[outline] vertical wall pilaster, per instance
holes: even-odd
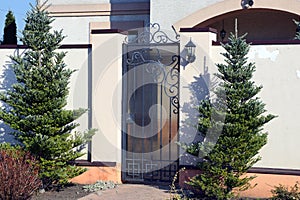
[[[207,93],[208,89],[209,81],[209,74],[213,72],[214,67],[211,67],[215,64],[210,60],[212,41],[216,39],[216,35],[215,30],[211,29],[192,29],[186,28],[180,30],[181,46],[181,55],[184,59],[186,53],[184,48],[187,43],[191,40],[196,46],[195,52],[196,58],[193,63],[188,63],[182,62],[180,78],[180,103],[181,107],[180,112],[180,128],[179,132],[180,136],[180,142],[186,143],[190,143],[194,141],[198,138],[197,130],[198,112],[196,108],[199,106],[199,101],[204,98]],[[184,153],[183,149],[181,149],[180,165],[191,165],[197,161],[197,158],[194,158]]]

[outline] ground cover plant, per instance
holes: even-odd
[[[275,186],[271,191],[273,195],[273,198],[271,199],[278,200],[282,199],[287,200],[296,200],[300,199],[300,193],[299,182],[296,182],[293,186],[289,187],[281,184],[279,186]]]

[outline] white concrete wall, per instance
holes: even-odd
[[[68,52],[65,58],[65,62],[68,68],[72,69],[77,70],[72,76],[70,81],[70,93],[68,97],[68,104],[65,109],[70,109],[83,108],[88,109],[88,70],[89,66],[88,53],[88,49],[64,49],[58,51],[63,51]],[[22,49],[0,49],[0,90],[2,91],[8,88],[10,88],[11,84],[15,83],[15,78],[14,74],[12,70],[9,66],[11,62],[10,58],[7,56],[12,55],[21,54],[26,50]],[[14,142],[12,136],[8,134],[12,130],[2,123],[0,123],[0,142]],[[80,124],[80,127],[77,128],[77,130],[83,131],[88,129],[88,114],[87,112],[77,120]]]
[[[255,62],[256,67],[256,71],[254,75],[254,79],[257,85],[262,85],[264,89],[258,94],[266,105],[267,112],[279,116],[264,126],[265,130],[269,133],[268,138],[268,143],[261,151],[262,160],[254,166],[263,167],[295,169],[300,169],[300,154],[298,153],[300,137],[299,131],[300,127],[299,118],[300,120],[300,72],[299,59],[298,55],[300,51],[300,45],[252,45],[249,55],[249,61]],[[223,62],[223,57],[219,54],[224,50],[219,46],[214,46],[212,49],[212,53],[211,58],[215,63],[219,63]]]
[[[159,23],[163,29],[171,29],[171,26],[176,23],[176,22],[193,13],[200,9],[225,0],[192,0],[188,1],[180,0],[165,1],[159,0],[151,0],[151,5],[150,12],[151,10],[150,19],[151,23]],[[181,28],[185,28],[187,27],[183,27]]]
[[[53,1],[55,0],[46,2],[51,6],[48,9],[50,13],[54,18],[55,20],[52,25],[53,25],[54,29],[59,30],[63,29],[63,33],[68,37],[64,40],[64,44],[87,44],[91,42],[89,36],[91,29],[91,23],[109,23],[114,24],[114,22],[119,23],[129,24],[130,28],[130,22],[134,23],[138,21],[143,22],[145,25],[149,23],[149,15],[143,6],[146,6],[149,1],[145,0],[135,0],[121,1],[117,0],[103,1],[77,1],[75,0],[70,3],[70,1]],[[108,29],[113,28],[124,29],[125,25],[120,28],[113,25],[108,27],[104,25],[102,25],[96,28],[99,29]],[[135,8],[131,8],[134,10],[129,10],[134,2],[142,3],[137,5],[141,7]],[[143,11],[137,14],[140,10],[141,8]],[[126,3],[130,3],[126,6]],[[118,13],[120,14],[115,14],[114,12]],[[125,6],[124,8],[123,3]]]
[[[89,37],[90,31],[89,23],[92,22],[102,22],[109,21],[109,17],[107,16],[100,16],[98,17],[56,17],[55,20],[52,25],[56,30],[63,30],[63,34],[67,36],[64,40],[64,44],[89,44]]]
[[[108,3],[120,3],[137,2],[148,2],[151,0],[71,0],[73,1],[67,0],[48,0],[48,3],[55,5],[66,4],[91,4]],[[42,2],[46,1],[44,0],[40,1]]]
[[[64,60],[68,68],[76,70],[71,77],[69,86],[70,88],[70,92],[67,100],[68,102],[66,109],[76,109],[78,108],[91,109],[88,102],[90,97],[89,96],[89,71],[92,63],[89,57],[89,49],[63,49],[62,51],[68,52]],[[83,131],[88,129],[88,112],[87,112],[77,120],[80,124],[80,127],[78,127],[78,130]]]
[[[90,23],[95,22],[110,22],[108,21],[115,22],[113,21],[122,22],[134,21],[135,19],[143,20],[145,24],[149,24],[149,17],[146,15],[137,15],[131,16],[127,15],[129,16],[111,16],[113,17],[106,16],[84,17],[83,16],[79,17],[55,17],[55,20],[52,25],[56,30],[63,30],[63,34],[67,36],[64,41],[64,44],[89,44],[90,42]],[[99,29],[106,29],[106,27],[99,27]]]
[[[252,45],[249,54],[249,61],[256,63],[256,71],[254,74],[254,79],[257,85],[262,85],[263,88],[259,95],[266,106],[267,113],[271,113],[279,116],[264,126],[265,130],[269,133],[267,146],[266,144],[261,151],[262,160],[254,166],[258,167],[282,168],[293,169],[300,169],[300,156],[297,152],[300,139],[300,123],[298,122],[300,118],[300,95],[298,91],[300,91],[300,71],[298,55],[300,51],[300,45]],[[219,53],[224,52],[222,46],[212,46],[210,41],[215,40],[216,35],[212,33],[181,33],[182,50],[190,37],[197,46],[196,51],[197,58],[195,62],[186,66],[184,70],[181,68],[180,99],[181,108],[180,119],[180,134],[181,142],[188,142],[193,140],[197,131],[193,126],[197,124],[197,111],[194,109],[198,104],[202,96],[197,90],[200,87],[194,86],[200,83],[202,85],[204,80],[199,80],[199,74],[204,75],[204,65],[208,67],[207,71],[212,79],[214,78],[213,73],[217,73],[217,68],[215,64],[224,62],[224,57]],[[180,164],[187,165],[193,163],[197,159],[181,156]],[[203,63],[206,56],[206,64]]]
[[[186,65],[182,63],[180,74],[180,103],[181,107],[180,111],[180,142],[189,144],[195,140],[199,139],[197,130],[198,114],[199,114],[196,108],[199,106],[199,103],[204,97],[206,93],[202,91],[209,88],[209,78],[208,73],[213,73],[212,70],[214,67],[214,62],[211,58],[211,44],[213,40],[216,40],[216,34],[209,32],[180,32],[181,40],[181,55],[184,59],[185,53],[184,46],[191,40],[196,46],[195,55],[196,53],[196,60],[192,63]],[[180,155],[181,153],[180,162],[181,165],[191,165],[196,163],[198,159],[185,154],[182,148],[180,148]]]
[[[12,87],[10,86],[16,81],[15,76],[12,70],[9,66],[11,65],[11,60],[8,55],[13,55],[18,54],[23,52],[25,50],[5,49],[0,49],[0,91],[4,91],[8,89]],[[16,143],[13,136],[8,133],[12,132],[12,130],[7,125],[2,122],[0,122],[0,143],[5,142]],[[0,101],[0,105],[4,105],[1,103]]]
[[[125,36],[117,33],[115,34],[91,34],[93,47],[93,53],[92,84],[93,106],[92,110],[93,114],[92,122],[93,126],[99,130],[94,137],[92,143],[92,161],[114,162],[121,163],[121,129],[122,131],[121,125],[122,87],[122,44]]]

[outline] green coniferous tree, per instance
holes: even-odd
[[[27,13],[26,22],[21,40],[28,48],[23,55],[11,56],[13,63],[12,67],[17,79],[17,83],[13,84],[11,90],[1,93],[0,98],[5,105],[0,110],[0,118],[13,129],[15,130],[14,134],[17,140],[23,144],[25,149],[30,151],[40,162],[41,167],[40,174],[42,180],[45,188],[54,184],[63,184],[67,183],[69,179],[83,172],[83,170],[70,163],[83,155],[80,151],[96,131],[90,130],[83,133],[74,131],[75,128],[79,125],[75,120],[87,111],[83,109],[73,110],[66,110],[67,98],[69,91],[69,86],[70,78],[74,71],[67,68],[63,60],[66,53],[57,51],[64,37],[61,31],[51,30],[51,23],[55,20],[48,15],[44,5],[40,6],[37,4]]]
[[[250,46],[246,42],[244,37],[239,37],[231,34],[229,38],[229,43],[222,45],[226,52],[221,54],[225,57],[225,64],[217,64],[218,72],[216,76],[222,80],[220,84],[214,92],[217,98],[214,102],[208,99],[203,100],[199,107],[199,122],[198,127],[203,136],[209,136],[208,141],[195,143],[187,146],[187,152],[193,155],[203,155],[201,151],[206,151],[209,145],[203,146],[210,142],[217,141],[199,164],[202,173],[192,178],[189,184],[201,190],[210,199],[225,199],[230,198],[233,194],[233,189],[238,188],[243,191],[249,187],[249,181],[256,177],[240,177],[261,158],[257,155],[259,151],[267,142],[267,135],[263,130],[263,125],[271,120],[276,116],[270,115],[263,115],[266,111],[265,106],[256,95],[261,91],[262,86],[256,86],[252,78],[255,68],[255,64],[247,62],[247,56]]]
[[[296,32],[294,39],[296,40],[300,40],[300,25],[299,21],[295,20],[292,21],[296,24],[296,27],[297,25]]]
[[[16,25],[15,18],[12,11],[9,11],[6,16],[4,31],[3,40],[2,44],[6,45],[7,44],[17,44],[17,29]]]

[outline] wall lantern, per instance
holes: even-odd
[[[226,32],[224,28],[224,21],[223,19],[223,23],[222,30],[220,32],[220,36],[222,41],[223,41],[226,35]]]
[[[195,54],[195,50],[196,46],[192,41],[190,37],[190,41],[185,45],[186,55],[186,60],[189,64],[190,63],[194,62],[196,57]]]
[[[252,7],[254,3],[254,1],[253,0],[249,0],[248,4],[249,4],[250,7]]]
[[[254,5],[254,1],[252,0],[242,0],[241,3],[241,4],[244,9],[248,9],[248,8],[253,6]]]

